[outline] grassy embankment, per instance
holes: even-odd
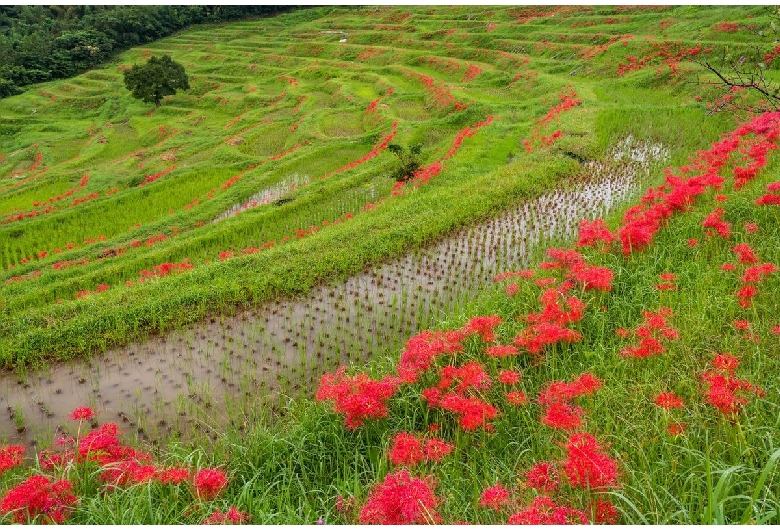
[[[197,522],[215,511],[234,506],[256,523],[381,522],[403,515],[398,522],[505,522],[511,517],[541,523],[550,512],[528,510],[531,503],[552,502],[569,521],[602,517],[624,523],[777,523],[780,504],[777,494],[778,431],[778,273],[767,266],[754,279],[744,280],[750,267],[780,263],[778,206],[754,203],[776,179],[777,159],[770,150],[765,168],[759,151],[775,146],[780,125],[776,119],[734,139],[737,145],[717,144],[701,162],[726,180],[723,189],[686,189],[691,200],[659,227],[648,247],[578,247],[586,263],[611,271],[609,288],[587,289],[580,277],[568,288],[563,280],[579,259],[552,267],[537,267],[532,280],[514,278],[486,290],[462,313],[441,321],[440,330],[460,330],[469,337],[449,336],[452,353],[417,352],[432,364],[403,383],[385,375],[404,365],[396,355],[366,368],[375,382],[383,376],[390,399],[386,416],[376,406],[386,402],[371,385],[351,389],[347,379],[323,381],[322,389],[336,388],[363,398],[346,407],[364,424],[349,430],[328,403],[294,402],[278,426],[261,427],[239,438],[229,432],[212,454],[173,447],[163,460],[193,470],[217,465],[228,473],[228,486],[214,499],[196,495],[192,484],[163,485],[157,479],[108,490],[95,461],[52,472],[51,477],[69,478],[80,501],[62,512],[78,523]],[[710,121],[693,101],[678,111],[686,86],[665,88],[653,73],[603,81],[593,69],[590,76],[574,77],[574,87],[584,103],[560,119],[563,136],[551,149],[522,157],[528,163],[554,159],[557,147],[599,150],[609,140],[629,133],[662,141],[675,148],[674,174],[688,179],[698,171],[679,167],[723,132],[733,130],[727,119]],[[384,213],[400,234],[415,206],[454,216],[429,233],[417,225],[406,235],[387,236],[389,254],[450,228],[460,214],[452,213],[470,182],[499,182],[496,172],[476,175],[474,168],[448,170],[461,160],[491,160],[473,147],[486,128],[467,141],[448,169],[428,184],[384,203],[378,210],[273,252],[328,249],[353,227],[368,227]],[[394,436],[404,432],[428,439],[439,437],[453,449],[439,461],[405,465],[416,479],[406,479],[390,459]],[[735,11],[680,9],[679,22],[687,35],[697,35],[694,29],[736,19]],[[528,353],[528,331],[534,322],[554,320],[570,341],[553,340],[538,353]],[[222,272],[240,278],[239,260],[193,268],[191,275]],[[502,192],[504,199],[472,208],[462,218],[485,214],[528,184],[522,181]],[[582,383],[557,392],[558,417],[543,398],[551,382]],[[456,411],[457,396],[470,400],[479,421],[466,425]],[[745,186],[734,186],[750,155],[761,169]],[[627,219],[617,216],[606,221],[610,230],[640,238]],[[591,144],[566,135],[567,127],[598,127]],[[517,344],[520,354],[497,358],[486,353],[488,346]],[[494,495],[495,509],[480,505],[487,487],[505,487],[506,497]],[[423,389],[437,387],[455,397],[431,407],[432,393],[421,396]],[[598,441],[578,456],[571,446],[587,432]],[[558,16],[520,26],[525,32],[562,23]],[[2,482],[14,485],[31,472],[17,469],[4,473]],[[546,482],[527,473],[539,462],[551,465]],[[517,383],[500,383],[500,371],[513,370],[521,376]],[[444,369],[473,367],[447,384]],[[657,405],[659,394],[672,392],[665,403],[680,399],[683,407]],[[393,476],[404,483],[394,491],[379,495]],[[589,123],[571,118],[577,111],[586,116],[589,101],[593,107]],[[729,154],[729,162],[721,167],[712,165],[716,154]],[[560,317],[578,305],[572,296],[585,304],[583,313]],[[478,315],[500,317],[477,326],[471,318]],[[659,342],[645,345],[646,357],[637,346],[648,336]],[[677,20],[673,10],[652,15]],[[748,284],[757,288],[752,297],[740,290]],[[343,272],[360,264],[341,260]],[[636,89],[643,79],[652,89]],[[648,15],[639,12],[628,24]],[[265,255],[244,258],[247,264]],[[556,279],[536,284],[539,277]]]
[[[0,103],[4,120],[2,211],[3,321],[0,348],[5,366],[39,363],[46,359],[63,359],[118,344],[269,297],[300,293],[316,283],[344,276],[391,255],[395,255],[549,187],[577,169],[575,157],[596,158],[610,142],[628,134],[667,144],[681,156],[711,141],[729,118],[701,120],[703,105],[685,94],[683,86],[664,89],[670,71],[663,63],[628,76],[617,76],[616,65],[627,54],[644,52],[663,13],[637,12],[607,27],[624,38],[603,49],[605,15],[592,14],[594,25],[576,26],[581,17],[535,19],[521,25],[510,8],[449,15],[421,12],[390,27],[400,11],[308,10],[275,19],[189,32],[122,55],[119,64],[63,82],[51,83]],[[187,67],[194,89],[172,98],[156,111],[130,97],[121,85],[121,69],[155,53],[168,53]],[[496,119],[466,139],[433,182],[400,198],[390,196],[395,157],[380,148],[364,163],[339,171],[366,157],[396,127],[395,143],[423,145],[422,162],[427,165],[443,158],[461,131],[490,117]],[[257,192],[272,189],[272,202],[215,224],[209,222]],[[138,284],[142,271],[188,259],[194,270]],[[570,89],[582,103],[538,124]],[[337,220],[349,212],[355,218],[298,241],[297,231]],[[350,34],[346,44],[320,29],[339,26]],[[723,38],[703,21],[698,34],[713,39]],[[548,147],[540,140],[557,130],[563,134]],[[378,209],[362,213],[361,206],[387,198]],[[683,39],[690,31],[675,33],[674,24],[667,30],[669,39]],[[240,254],[272,242],[276,245],[248,257]],[[524,139],[535,143],[533,153],[525,153]],[[682,129],[671,132],[662,125],[673,122]],[[232,250],[239,258],[218,262]],[[422,75],[435,80],[427,90]],[[727,16],[711,13],[713,23]],[[158,179],[140,186],[149,175]]]

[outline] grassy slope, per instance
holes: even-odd
[[[3,291],[0,354],[5,365],[36,363],[47,358],[65,358],[138,338],[251,300],[299,292],[301,287],[349,273],[514,202],[519,195],[539,192],[577,166],[563,152],[596,157],[611,141],[626,134],[665,142],[682,155],[711,141],[729,118],[713,117],[700,124],[702,105],[684,95],[684,87],[662,91],[667,72],[643,71],[621,79],[614,67],[627,53],[641,53],[664,13],[638,11],[606,26],[602,14],[569,13],[558,19],[538,18],[517,25],[517,13],[509,8],[443,12],[385,10],[324,8],[302,11],[276,18],[186,32],[123,55],[117,64],[67,81],[48,84],[0,103],[6,137],[2,147],[0,209],[5,217],[44,208],[34,206],[76,188],[74,195],[54,203],[60,210],[0,225]],[[435,182],[406,197],[392,199],[371,214],[358,212],[365,203],[389,195],[394,157],[383,152],[365,164],[286,194],[292,201],[280,207],[263,206],[212,226],[208,221],[258,191],[297,179],[316,180],[364,156],[397,123],[399,144],[423,143],[423,162],[435,162],[449,149],[458,131],[490,115],[498,119],[466,141]],[[155,53],[168,53],[185,65],[192,78],[192,91],[172,97],[156,110],[130,98],[121,85],[121,68]],[[538,132],[540,136],[560,128],[564,135],[554,146],[526,155],[520,142],[532,136],[534,123],[558,102],[555,95],[570,85],[584,102]],[[318,232],[310,241],[290,242],[259,254],[216,264],[220,252],[256,247],[348,213],[355,213],[353,221]],[[164,277],[151,285],[125,287],[157,264],[190,258],[195,281]],[[732,14],[713,10],[691,31],[683,21],[665,31],[668,39],[723,38],[709,27]],[[409,72],[431,76],[469,107],[464,111],[439,108],[435,99]],[[367,232],[383,232],[378,243],[355,255],[334,244]],[[605,30],[634,38],[599,53]],[[342,45],[322,28],[345,28],[349,41]],[[161,234],[170,238],[151,247],[130,245]],[[333,256],[314,265],[301,258],[310,252]],[[470,63],[483,70],[473,81],[462,81]],[[246,274],[273,262],[279,274]],[[110,290],[78,300],[79,291],[93,291],[103,283]],[[55,270],[54,264],[88,259],[88,264]],[[685,130],[671,134],[662,126],[672,120]],[[170,170],[154,182],[138,187],[147,176]],[[461,202],[456,209],[439,207],[456,195]],[[100,197],[64,209],[92,192]],[[366,113],[369,103],[381,96],[376,113]],[[174,289],[183,297],[172,304],[166,300]],[[83,174],[91,175],[85,188],[77,187]],[[228,189],[220,189],[233,176],[241,178]],[[220,278],[207,289],[199,279]],[[102,259],[105,254],[125,249],[124,255]],[[39,152],[42,159],[36,170],[29,170]],[[516,73],[534,78],[512,82]],[[497,193],[485,193],[500,181]],[[457,69],[445,62],[453,55]],[[184,300],[191,312],[179,311]],[[487,34],[488,21],[498,24]]]
[[[619,462],[621,487],[606,493],[566,491],[558,499],[584,507],[592,497],[608,498],[618,506],[622,523],[657,523],[778,522],[777,474],[778,382],[777,336],[769,332],[777,322],[778,274],[770,275],[749,311],[740,309],[733,295],[736,285],[719,267],[734,260],[733,245],[747,241],[764,262],[780,263],[777,244],[780,228],[776,207],[755,207],[753,201],[778,171],[776,156],[762,176],[739,193],[728,192],[724,205],[735,232],[729,241],[705,237],[701,220],[715,208],[711,191],[698,206],[672,220],[647,251],[624,258],[617,252],[591,257],[615,272],[614,289],[609,294],[591,295],[582,328],[584,341],[547,352],[544,362],[533,365],[525,355],[505,364],[523,369],[523,389],[532,399],[547,382],[567,380],[589,370],[605,383],[594,396],[577,401],[586,411],[586,426]],[[388,472],[387,451],[391,435],[400,431],[423,432],[432,419],[441,425],[438,434],[456,445],[456,453],[439,464],[416,469],[415,475],[435,474],[445,521],[504,522],[507,516],[476,506],[481,490],[498,482],[512,488],[524,504],[536,493],[522,486],[523,474],[534,461],[561,459],[563,435],[539,424],[540,408],[534,403],[522,408],[504,407],[493,433],[459,431],[453,418],[431,411],[419,400],[419,386],[406,388],[392,401],[389,419],[369,423],[354,433],[346,430],[340,417],[318,403],[292,403],[280,426],[257,429],[250,437],[227,435],[212,454],[172,447],[166,459],[196,468],[215,463],[229,471],[232,483],[216,502],[194,500],[188,488],[147,484],[100,494],[95,475],[83,474],[76,483],[83,498],[71,521],[82,523],[196,523],[213,510],[235,505],[251,514],[255,523],[299,523],[355,521],[334,509],[337,494],[364,502],[371,487]],[[626,82],[576,78],[578,92],[600,110],[583,127],[598,126],[592,149],[629,133],[671,143],[680,140],[675,166],[726,128],[722,123],[702,132],[700,110],[694,105],[677,109],[672,103],[681,95],[665,95],[658,89],[635,89],[632,82],[654,79],[640,73]],[[737,374],[767,391],[763,398],[751,398],[743,412],[727,419],[704,401],[700,375],[711,366],[713,354],[730,351],[741,359]],[[617,355],[624,342],[615,336],[616,328],[637,326],[643,310],[655,310],[661,306],[671,307],[680,336],[663,356],[631,361]],[[499,339],[510,342],[520,325],[511,318],[537,308],[536,293],[529,289],[509,300],[500,287],[490,288],[463,313],[441,323],[442,330],[460,327],[470,315],[499,313],[505,320]],[[468,175],[473,169],[464,168],[375,213],[394,220],[459,199],[453,175]],[[354,223],[276,251],[281,254],[328,249],[342,235],[379,221],[366,215],[365,225]],[[680,24],[688,32],[721,21],[737,19],[732,12],[680,8]],[[446,223],[426,234],[418,228],[386,238],[388,251],[400,252],[404,240],[410,245],[449,227]],[[242,272],[237,262],[229,261],[194,271],[228,284]],[[651,401],[662,390],[673,390],[685,400],[686,408],[665,413]],[[673,272],[679,277],[678,291],[659,291],[653,288],[662,272]],[[747,319],[762,342],[745,341],[732,324],[736,319]],[[686,434],[672,438],[665,430],[669,421],[687,422]],[[457,364],[482,354],[479,342],[470,342]],[[368,367],[374,375],[388,372],[395,358]],[[507,200],[516,195],[523,182],[506,185]],[[1,478],[8,485],[27,472],[12,471]],[[462,184],[467,189],[481,180],[491,181],[489,173]],[[749,221],[759,225],[755,234],[744,229]],[[162,293],[167,282],[145,289]],[[691,237],[701,240],[696,248],[686,244]],[[540,27],[557,23],[541,19]],[[261,254],[246,261],[267,259]]]

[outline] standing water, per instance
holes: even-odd
[[[361,363],[374,356],[397,356],[410,336],[430,326],[470,298],[499,272],[527,267],[531,258],[555,239],[573,237],[582,218],[598,218],[634,197],[653,160],[663,159],[667,153],[658,146],[636,146],[628,139],[605,161],[587,163],[571,188],[556,190],[527,201],[481,224],[465,227],[431,245],[347,279],[343,284],[316,287],[304,298],[269,302],[235,316],[213,318],[189,328],[106,352],[96,358],[61,364],[22,377],[7,373],[0,376],[0,405],[8,412],[0,416],[0,437],[14,443],[49,442],[67,429],[67,415],[78,406],[91,406],[97,413],[99,422],[118,422],[122,432],[146,441],[157,442],[173,438],[212,437],[228,428],[242,430],[257,417],[280,411],[283,397],[312,391],[322,374],[348,362]]]

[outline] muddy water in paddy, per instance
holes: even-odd
[[[117,422],[125,435],[151,441],[214,434],[228,427],[242,429],[260,412],[278,408],[280,394],[294,395],[313,391],[321,374],[349,361],[360,362],[374,355],[397,355],[410,335],[425,329],[469,298],[498,272],[527,267],[530,253],[543,248],[554,238],[573,237],[581,218],[597,218],[633,196],[652,159],[663,157],[663,151],[646,147],[632,149],[627,143],[612,160],[584,165],[581,179],[569,189],[544,194],[479,225],[464,228],[431,245],[352,277],[340,285],[315,288],[303,299],[270,302],[231,317],[214,318],[190,328],[110,351],[90,360],[57,365],[24,377],[7,373],[0,377],[0,437],[14,443],[48,443],[59,433],[77,427],[66,416],[78,406],[88,405],[97,410],[99,422]]]

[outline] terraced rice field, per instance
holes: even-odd
[[[776,249],[769,243],[778,231],[771,179],[778,118],[771,113],[749,122],[762,97],[747,89],[724,94],[693,60],[716,60],[724,47],[747,56],[768,11],[752,8],[533,6],[385,7],[307,8],[273,18],[196,28],[121,54],[114,63],[66,81],[43,84],[0,103],[0,404],[0,436],[10,443],[56,449],[37,454],[42,472],[56,471],[81,498],[60,497],[46,508],[6,510],[20,494],[11,488],[0,503],[4,520],[103,522],[411,523],[416,522],[771,522],[777,519],[776,381]],[[192,89],[166,98],[158,108],[134,101],[122,85],[122,72],[161,53],[185,65]],[[393,145],[420,147],[419,169],[398,183]],[[20,483],[19,449],[1,449],[2,484]],[[139,448],[155,444],[154,457],[130,449],[116,438],[114,423]],[[777,76],[771,53],[763,71],[770,81]],[[105,444],[97,459],[84,442]]]

